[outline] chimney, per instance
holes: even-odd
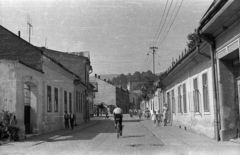
[[[100,76],[97,77],[100,79]]]
[[[97,78],[97,74],[95,74],[95,78]]]
[[[106,79],[103,80],[106,82]]]
[[[18,33],[19,38],[21,38],[21,34],[19,30]]]

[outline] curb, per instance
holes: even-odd
[[[143,123],[141,122],[143,121],[139,121],[140,123],[150,131],[159,139],[167,146],[169,145],[162,139],[152,130]],[[133,116],[135,119],[139,119],[137,118]]]

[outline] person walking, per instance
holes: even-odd
[[[68,129],[69,129],[69,116],[66,110],[64,116],[65,128]]]
[[[163,109],[163,114],[164,126],[167,126],[168,112],[167,104],[165,102]]]
[[[138,112],[139,120],[141,120],[142,114],[142,112],[139,108]]]
[[[161,121],[161,116],[160,111],[159,109],[156,115],[157,125],[158,126],[159,126]]]
[[[156,111],[154,111],[152,115],[151,116],[151,117],[153,121],[153,126],[156,126],[156,118],[157,120],[156,115]]]
[[[147,120],[150,118],[150,110],[149,112],[148,107],[145,112],[145,116]]]
[[[70,120],[71,130],[73,130],[74,126],[74,122],[75,118],[74,117],[74,113],[73,115],[71,111],[70,114],[70,118],[69,116]]]
[[[105,118],[106,120],[109,116],[108,115],[108,110],[106,108],[105,114],[106,114]]]
[[[74,115],[73,113],[74,122],[74,126],[77,126],[76,117],[75,113]]]

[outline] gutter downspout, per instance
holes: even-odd
[[[211,60],[211,56],[207,55],[208,54],[202,53],[200,52],[200,48],[198,44],[197,48],[198,54],[199,54]]]
[[[198,32],[197,32],[200,37],[201,38],[207,42],[210,46],[211,52],[211,63],[212,71],[213,87],[213,96],[214,112],[214,125],[215,139],[216,141],[220,141],[220,136],[219,132],[220,128],[219,117],[219,105],[218,101],[217,88],[216,73],[215,62],[216,62],[215,55],[215,44],[214,39],[210,39],[212,38],[203,34],[200,34],[199,30],[198,28]]]

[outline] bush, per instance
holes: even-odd
[[[19,140],[19,134],[20,128],[16,126],[14,125],[16,124],[12,124],[12,122],[13,114],[7,111],[2,110],[2,112],[0,114],[0,140],[4,140],[8,139],[12,141],[14,140],[15,141]]]

